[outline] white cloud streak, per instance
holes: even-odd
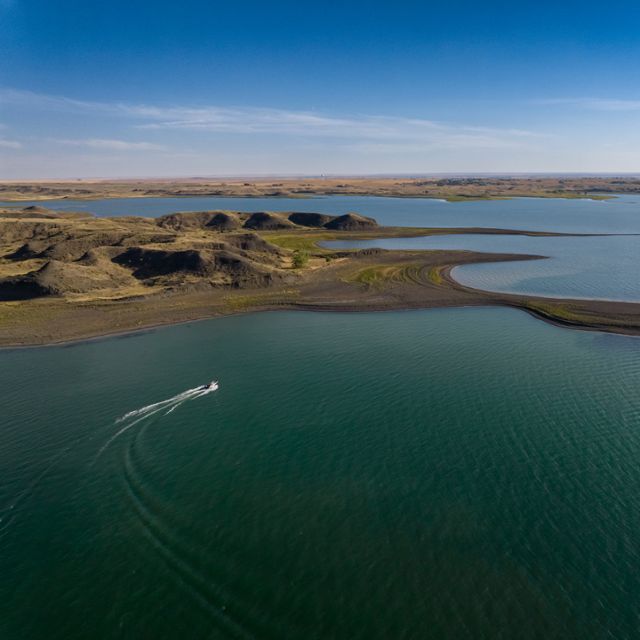
[[[101,139],[91,138],[89,139],[54,139],[53,141],[57,143],[72,146],[86,147],[95,149],[119,151],[161,151],[165,149],[165,146],[147,142],[136,142],[114,139]]]
[[[533,132],[514,129],[487,128],[439,122],[427,119],[361,114],[340,117],[313,112],[255,107],[183,106],[161,106],[83,101],[60,96],[53,96],[11,89],[0,90],[0,102],[32,108],[89,114],[126,119],[127,125],[140,130],[189,132],[219,134],[268,134],[360,142],[375,142],[392,144],[411,143],[427,148],[489,148],[524,147],[543,135]],[[121,141],[91,140],[83,144],[97,148],[116,148],[108,144]]]
[[[576,107],[589,110],[609,112],[627,112],[640,111],[640,100],[580,97],[582,98],[562,98],[544,99],[537,101],[538,104]]]
[[[0,148],[12,149],[16,150],[17,149],[21,149],[23,145],[19,142],[14,140],[0,139]]]

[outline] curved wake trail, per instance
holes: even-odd
[[[204,389],[200,386],[192,389],[189,389],[168,399],[136,409],[125,414],[117,419],[116,423],[122,422],[134,417],[147,414],[153,412],[157,409],[168,408],[172,405],[209,393],[216,389]]]
[[[217,386],[210,388],[204,388],[200,386],[180,393],[170,398],[131,411],[116,419],[114,424],[124,424],[114,435],[113,434],[100,449],[96,455],[94,461],[120,436],[144,420],[164,411],[163,415],[167,415],[186,402],[206,395],[217,390]]]

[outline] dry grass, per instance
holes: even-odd
[[[305,198],[310,196],[331,194],[442,198],[451,201],[478,199],[499,199],[517,197],[556,197],[569,198],[592,197],[588,194],[598,193],[595,198],[606,198],[608,193],[640,193],[640,179],[633,177],[616,178],[594,177],[563,178],[559,177],[487,177],[432,177],[405,179],[348,177],[321,179],[287,179],[255,180],[241,178],[223,180],[190,179],[98,181],[94,180],[62,181],[0,182],[0,200],[39,200],[57,198],[94,199],[98,198],[196,196],[271,197]]]
[[[296,289],[287,289],[276,292],[267,291],[249,294],[234,294],[225,296],[224,301],[228,310],[232,312],[245,311],[256,308],[284,304],[288,302],[294,301],[300,297],[300,291]]]

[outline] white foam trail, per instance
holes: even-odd
[[[187,390],[168,399],[142,407],[138,409],[131,411],[116,419],[115,424],[125,423],[123,427],[116,432],[100,449],[96,455],[94,462],[108,447],[112,443],[121,435],[142,421],[160,412],[167,410],[163,415],[167,415],[187,401],[201,397],[217,390],[217,385],[211,388],[203,388],[202,386]]]
[[[197,388],[189,389],[171,398],[155,403],[143,407],[129,412],[117,419],[116,422],[122,422],[136,416],[148,413],[156,408],[161,408],[188,399],[193,396],[195,397],[213,390],[214,389],[204,389],[201,387],[195,387]]]

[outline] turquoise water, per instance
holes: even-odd
[[[640,236],[562,237],[534,237],[507,235],[466,235],[462,234],[413,238],[390,238],[362,241],[332,241],[323,244],[336,249],[377,247],[388,249],[460,249],[487,252],[510,253],[549,256],[547,260],[479,264],[456,267],[453,271],[454,277],[463,284],[484,290],[558,297],[591,298],[631,301],[640,301]]]
[[[218,319],[120,338],[60,347],[0,352],[0,383],[3,393],[0,439],[0,637],[9,639],[136,638],[564,638],[637,638],[638,628],[640,489],[640,340],[557,328],[512,309],[459,309],[369,314],[270,313]],[[125,413],[171,397],[218,377],[221,390],[117,422]]]
[[[137,215],[154,217],[177,211],[190,211],[224,209],[246,211],[308,211],[341,214],[353,211],[376,218],[380,224],[396,226],[430,226],[447,227],[476,226],[551,231],[627,233],[640,231],[640,195],[623,195],[607,201],[522,198],[500,201],[481,201],[448,203],[440,200],[416,198],[389,198],[346,196],[334,196],[299,199],[275,198],[230,198],[206,197],[106,199],[89,201],[79,200],[57,200],[19,203],[20,207],[35,204],[63,210],[90,211],[99,216]],[[0,206],[18,204],[4,202]]]

